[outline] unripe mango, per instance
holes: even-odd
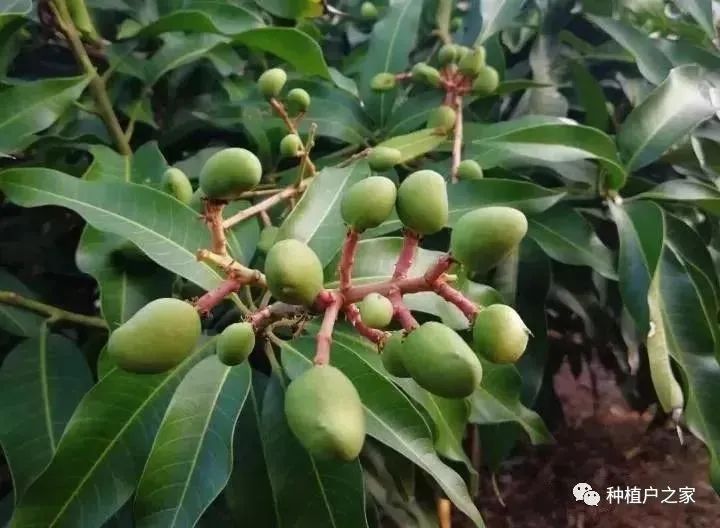
[[[458,57],[458,47],[454,44],[449,43],[443,45],[440,49],[438,53],[438,62],[443,66],[456,62]]]
[[[514,363],[523,355],[528,343],[529,331],[517,312],[509,306],[501,304],[495,304],[482,309],[477,315],[473,327],[473,346],[477,353],[496,363]]]
[[[365,437],[365,414],[358,392],[350,380],[338,369],[329,365],[323,365],[310,368],[290,383],[285,396],[285,413],[289,427],[304,448],[316,459],[337,459],[345,461],[351,461],[357,458],[362,448]]]
[[[448,133],[454,127],[457,117],[456,111],[448,105],[442,105],[430,111],[427,122],[427,128],[437,129],[444,133]]]
[[[302,141],[298,135],[291,133],[284,136],[280,143],[280,155],[286,158],[292,158],[301,156],[304,151],[304,147]]]
[[[283,302],[293,304],[312,305],[317,296],[323,288],[323,271],[321,262],[313,250],[305,244],[295,239],[286,239],[275,243],[267,254],[265,265],[265,271],[268,287],[275,298]]]
[[[422,235],[429,235],[441,230],[448,223],[448,203],[446,183],[443,177],[435,171],[429,170],[420,170],[409,175],[401,184],[398,190],[396,205],[398,215],[403,225]]]
[[[420,83],[424,83],[434,87],[440,86],[441,76],[437,69],[423,62],[421,62],[414,65],[411,71],[413,81]]]
[[[192,186],[188,178],[180,169],[174,168],[170,168],[163,174],[163,189],[167,192],[183,203],[190,204],[193,197],[193,191]]]
[[[380,176],[371,176],[354,184],[346,191],[341,202],[341,214],[344,222],[358,231],[362,231],[376,227],[383,223],[391,214],[395,204],[397,191],[394,182],[388,178]]]
[[[396,86],[396,78],[394,74],[387,72],[377,73],[372,79],[371,82],[371,89],[378,91],[388,91],[392,89]]]
[[[381,329],[386,327],[392,321],[393,313],[393,307],[391,302],[388,298],[377,293],[371,293],[366,296],[363,299],[358,305],[362,321],[366,325],[372,328]]]
[[[391,333],[385,342],[381,356],[382,362],[387,372],[394,377],[405,378],[411,377],[410,375],[402,362],[402,349],[405,337],[403,331],[397,331]]]
[[[466,46],[458,45],[457,52],[458,58],[457,56],[457,61],[459,62],[469,54],[471,50],[470,48]]]
[[[266,254],[271,248],[275,244],[279,231],[279,227],[270,225],[265,227],[264,227],[260,234],[259,239],[257,245],[257,249],[261,252]]]
[[[528,224],[525,215],[516,209],[502,206],[495,206],[477,209],[463,215],[454,226],[450,242],[450,254],[469,271],[482,273],[487,271],[497,264],[518,245],[527,232]]]
[[[360,10],[362,18],[370,20],[377,18],[378,14],[378,10],[374,3],[370,2],[371,1],[367,1],[362,3]]]
[[[201,324],[199,315],[192,305],[178,299],[170,298],[161,298],[147,304],[113,332],[108,340],[107,349],[110,356],[121,369],[137,373],[157,373],[167,371],[180,363],[191,353],[201,333]]]
[[[255,334],[252,325],[248,322],[240,322],[231,324],[224,329],[220,335],[217,342],[217,355],[219,360],[224,364],[230,366],[235,366],[245,361],[251,353],[255,345]]]
[[[368,151],[367,160],[369,165],[372,170],[382,172],[388,170],[401,161],[402,157],[402,153],[397,149],[391,147],[377,146]]]
[[[258,158],[250,151],[240,148],[227,148],[217,152],[208,159],[201,170],[199,177],[199,184],[200,188],[207,198],[217,200],[232,199],[256,186],[260,181],[262,174],[262,167]]]
[[[476,47],[467,52],[458,63],[458,69],[466,76],[472,78],[476,77],[485,65],[485,49],[482,47]]]
[[[497,90],[500,81],[498,72],[492,66],[483,66],[478,73],[477,76],[473,82],[471,89],[473,94],[483,96],[492,94]]]
[[[463,180],[477,180],[483,178],[483,172],[482,168],[476,161],[471,159],[467,159],[460,162],[457,169],[457,175],[458,179]]]
[[[291,116],[294,116],[307,111],[311,102],[311,98],[308,92],[301,88],[292,88],[287,95],[287,109]]]
[[[258,88],[261,94],[267,99],[275,98],[279,96],[287,80],[287,75],[285,71],[279,68],[272,68],[262,73],[257,82]]]
[[[432,321],[424,324],[409,333],[405,339],[401,351],[402,363],[415,381],[422,387],[432,393],[445,398],[464,398],[472,394],[480,383],[482,376],[482,367],[479,360],[473,351],[455,331],[440,323]]]

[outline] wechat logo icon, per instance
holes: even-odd
[[[575,498],[576,502],[583,502],[589,506],[597,506],[600,501],[600,495],[595,491],[592,488],[589,484],[585,483],[579,483],[574,486],[573,490],[573,494]]]

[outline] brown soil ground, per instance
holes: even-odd
[[[599,366],[594,364],[593,371],[597,375],[599,399],[594,402],[588,370],[575,380],[566,365],[556,376],[555,385],[566,415],[566,425],[554,434],[558,443],[551,446],[525,447],[506,463],[497,477],[498,487],[506,506],[502,506],[484,477],[480,504],[488,528],[701,528],[720,527],[720,500],[708,483],[707,454],[702,444],[686,432],[685,445],[681,445],[673,427],[650,427],[651,415],[638,413],[629,409],[612,377]],[[609,504],[606,500],[606,488],[613,486],[648,488],[657,488],[660,499],[653,499],[644,504]],[[601,503],[595,508],[573,500],[572,489],[577,482],[588,482],[601,496]],[[669,487],[675,489],[686,487],[695,488],[693,504],[663,504],[659,501],[666,495],[661,491]]]

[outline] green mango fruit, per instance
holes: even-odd
[[[208,159],[201,170],[199,178],[199,187],[207,198],[215,200],[221,200],[232,199],[253,188],[259,183],[262,176],[262,167],[258,158],[250,151],[240,148],[227,148],[217,152]]]
[[[466,76],[472,78],[476,77],[485,65],[486,53],[484,47],[481,46],[470,49],[462,58],[458,63],[458,69]]]
[[[286,239],[275,243],[267,254],[265,265],[265,271],[268,287],[274,297],[283,302],[308,306],[313,304],[317,295],[323,290],[323,271],[321,262],[313,250],[304,243],[294,239]]]
[[[304,151],[304,146],[300,137],[296,134],[291,133],[284,136],[280,143],[280,153],[282,157],[289,158],[300,157]]]
[[[395,204],[397,192],[394,182],[387,178],[380,176],[370,176],[352,185],[345,193],[341,202],[341,215],[346,224],[358,231],[362,231],[376,227],[383,223],[391,214]]]
[[[193,190],[190,181],[185,174],[180,169],[174,168],[168,168],[164,174],[162,182],[164,190],[183,203],[189,205],[193,198]]]
[[[260,234],[257,246],[257,250],[267,255],[267,253],[275,243],[279,232],[279,227],[270,225],[263,228]]]
[[[246,360],[254,349],[256,339],[253,327],[249,322],[238,322],[227,326],[222,332],[218,338],[217,345],[217,357],[224,365],[233,366],[240,364]]]
[[[287,95],[287,108],[291,116],[294,116],[306,112],[311,103],[311,98],[308,92],[301,88],[292,88]]]
[[[367,160],[369,165],[372,170],[382,172],[388,170],[401,161],[402,157],[402,153],[397,149],[391,147],[377,146],[368,151]]]
[[[371,1],[366,1],[361,4],[360,11],[361,17],[367,20],[373,20],[377,18],[378,12],[377,8],[374,3],[370,2]]]
[[[435,395],[447,398],[464,398],[472,394],[479,385],[482,377],[482,367],[478,358],[473,351],[457,333],[443,324],[431,321],[409,332],[402,346],[401,353],[402,363],[410,375],[419,385]]]
[[[527,347],[529,336],[529,331],[517,312],[509,306],[501,304],[494,304],[482,309],[477,315],[473,327],[473,347],[477,353],[496,363],[514,363],[521,357]]]
[[[370,293],[357,305],[360,312],[361,318],[364,324],[372,328],[381,329],[389,325],[393,317],[393,306],[390,300],[386,297],[378,293]]]
[[[285,413],[289,427],[304,448],[314,457],[321,460],[334,459],[349,461],[356,459],[362,448],[365,437],[365,416],[363,406],[355,386],[341,371],[330,365],[312,367],[291,382],[287,389],[285,397]]]
[[[112,333],[107,344],[107,352],[120,368],[134,373],[158,373],[166,371],[176,366],[190,355],[201,333],[201,324],[199,315],[192,305],[181,300],[172,298],[162,298],[150,302],[139,310],[129,319]]]
[[[93,42],[97,43],[102,42],[102,37],[98,32],[84,0],[65,0],[73,23],[83,36]]]
[[[399,218],[406,227],[422,235],[428,235],[439,231],[448,224],[448,203],[446,183],[441,175],[431,170],[420,170],[409,175],[398,188],[396,206]]]
[[[473,94],[481,96],[486,96],[495,92],[499,86],[500,80],[498,71],[490,66],[483,66],[478,72],[478,73],[472,84],[471,90]]]
[[[450,241],[450,254],[470,272],[483,273],[494,267],[518,245],[527,232],[528,224],[525,215],[517,209],[501,206],[493,206],[474,210],[464,215],[458,220],[453,229]]]
[[[458,58],[458,54],[459,50],[457,45],[450,43],[442,45],[438,52],[438,61],[440,65],[444,66],[456,62]]]
[[[371,89],[377,91],[388,91],[395,88],[397,82],[394,74],[387,72],[377,73],[372,79],[371,82]]]
[[[262,73],[257,82],[257,85],[260,92],[266,99],[277,98],[281,92],[287,80],[287,74],[283,69],[277,68],[272,68]]]
[[[437,129],[445,133],[447,133],[451,131],[455,125],[457,117],[457,113],[454,109],[447,105],[442,105],[430,111],[426,126],[428,128]]]
[[[392,376],[402,378],[409,378],[410,376],[402,361],[402,349],[404,342],[405,334],[401,331],[395,331],[387,338],[382,349],[381,358],[386,371]]]
[[[469,160],[464,160],[459,163],[457,171],[457,176],[459,180],[477,180],[483,178],[483,171],[481,166],[474,160],[468,159]]]
[[[439,86],[441,82],[441,74],[437,69],[423,62],[421,62],[414,65],[411,71],[413,81],[426,84],[435,87]]]

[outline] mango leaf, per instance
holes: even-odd
[[[602,87],[596,78],[592,74],[584,63],[580,61],[575,61],[570,64],[570,69],[579,101],[585,112],[585,124],[603,131],[607,131],[611,121],[608,111],[607,102]]]
[[[465,134],[468,157],[475,159],[484,167],[489,168],[496,166],[508,167],[540,165],[544,165],[588,159],[596,159],[606,173],[607,181],[610,188],[617,189],[623,186],[627,177],[627,173],[621,164],[613,140],[607,135],[598,129],[575,124],[567,119],[529,116],[519,119],[487,125],[470,124],[466,128]]]
[[[164,193],[141,185],[122,183],[87,182],[50,169],[35,168],[31,169],[12,169],[0,172],[0,188],[10,200],[25,207],[56,205],[71,208],[97,229],[120,235],[132,241],[149,257],[160,265],[208,290],[217,285],[221,280],[219,273],[195,259],[195,251],[207,245],[208,237],[207,231],[193,210]]]
[[[456,221],[464,214],[479,207],[494,205],[503,205],[516,208],[528,214],[534,214],[547,210],[559,201],[564,196],[563,192],[542,187],[533,183],[507,179],[487,178],[482,180],[470,181],[464,181],[448,186],[449,214],[449,227],[453,226]],[[388,220],[376,228],[367,231],[366,236],[376,236],[400,230],[403,225],[394,213]]]
[[[706,72],[696,65],[688,65],[674,68],[663,82],[638,106],[629,114],[621,126],[617,136],[617,143],[622,158],[630,171],[644,167],[659,158],[668,148],[694,129],[698,124],[712,116],[718,109],[712,101],[710,91],[714,89],[709,86]]]
[[[394,137],[385,141],[381,142],[378,146],[394,148],[401,152],[401,157],[398,163],[403,163],[421,156],[433,150],[441,144],[445,142],[446,136],[442,134],[438,134],[434,129],[424,129],[408,134]]]
[[[10,1],[1,6],[0,7],[0,16],[19,15],[27,15],[32,9],[32,0],[10,0]]]
[[[152,86],[167,73],[179,67],[196,61],[206,57],[209,52],[227,40],[223,37],[211,34],[202,34],[180,35],[169,34],[165,37],[165,43],[150,59],[139,64],[139,71],[135,73],[142,78],[147,86]]]
[[[521,426],[528,436],[533,445],[551,443],[553,439],[540,416],[533,411],[522,405],[519,398],[522,382],[516,368],[512,365],[498,365],[483,360],[483,376],[481,385],[470,398],[470,421],[482,425],[514,422]]]
[[[22,337],[28,337],[36,335],[44,318],[38,314],[24,309],[5,304],[0,303],[0,328],[14,335]],[[15,293],[27,298],[32,299],[36,297],[22,282],[3,269],[0,269],[0,291],[6,291]]]
[[[260,16],[245,7],[232,5],[212,0],[194,0],[180,8],[169,13],[146,25],[134,27],[131,31],[120,33],[119,38],[136,38],[156,36],[168,32],[216,33],[226,35],[234,35],[252,29],[265,26]]]
[[[233,43],[255,48],[272,54],[291,64],[298,72],[308,75],[315,75],[332,81],[330,73],[319,44],[306,33],[294,28],[271,27],[249,30],[233,37]]]
[[[717,35],[713,18],[713,4],[712,0],[673,0],[676,5],[683,11],[691,15],[703,29],[710,39],[715,39]]]
[[[653,40],[636,28],[618,20],[591,15],[586,15],[588,19],[608,34],[634,57],[641,74],[649,81],[655,84],[660,84],[668,74],[673,65],[655,44]]]
[[[479,7],[482,20],[482,28],[475,42],[475,45],[483,44],[488,38],[510,26],[522,11],[525,0],[479,0]]]
[[[359,87],[361,98],[368,113],[379,126],[384,126],[390,115],[398,92],[398,88],[389,91],[377,92],[371,89],[372,78],[378,73],[387,72],[395,74],[404,71],[409,63],[409,55],[414,45],[419,28],[420,17],[422,10],[422,3],[414,0],[395,0],[390,5],[386,13],[379,22],[374,25],[367,54],[365,56],[359,83]]]
[[[186,360],[169,372],[155,375],[137,375],[115,368],[98,382],[83,398],[70,420],[49,466],[30,487],[18,505],[11,526],[19,528],[38,526],[58,526],[95,527],[101,525],[129,499],[139,479],[156,432],[169,401],[181,380],[194,365],[212,352],[215,340],[210,340],[199,346]]]
[[[12,350],[3,361],[0,371],[0,382],[3,388],[0,392],[0,442],[12,476],[16,504],[29,486],[43,471],[51,460],[64,429],[76,406],[93,383],[91,372],[81,351],[67,338],[51,333],[44,322],[38,335],[23,341]]]
[[[258,5],[272,14],[281,18],[294,19],[305,17],[321,16],[323,7],[319,0],[254,0]]]
[[[544,213],[528,218],[529,227],[528,234],[552,258],[566,264],[582,266],[589,266],[606,278],[613,280],[617,279],[613,254],[599,239],[591,226],[580,213],[566,206],[557,206]]]
[[[269,455],[266,459],[269,477],[277,498],[277,509],[280,526],[368,528],[365,510],[365,494],[359,461],[340,463],[336,461],[320,461],[312,458],[296,439],[286,423],[284,404],[284,388],[275,377],[270,380],[264,397],[261,428],[263,443]]]
[[[720,191],[715,187],[701,182],[686,180],[670,180],[656,186],[650,190],[633,197],[633,199],[649,199],[661,201],[667,201],[683,203],[696,206],[716,215],[720,215]]]
[[[317,174],[296,206],[280,227],[278,239],[295,238],[308,244],[317,254],[323,264],[329,262],[338,250],[345,235],[345,226],[340,213],[340,202],[345,191],[349,186],[370,175],[370,169],[366,162],[360,161],[343,168],[335,167],[326,167]]]
[[[665,228],[662,210],[655,203],[647,201],[637,201],[620,206],[611,203],[610,212],[618,228],[619,240],[618,272],[620,292],[625,306],[632,317],[641,335],[646,335],[650,330],[647,298],[651,280],[660,257],[665,236]]]
[[[250,366],[246,363],[232,368],[221,363],[215,355],[211,355],[193,367],[177,388],[160,426],[138,485],[133,509],[137,526],[145,527],[193,526],[205,510],[223,489],[231,473],[233,435],[237,418],[246,400],[250,385]]]
[[[442,101],[442,96],[434,91],[430,91],[418,95],[408,99],[399,105],[392,113],[387,121],[381,137],[386,138],[390,138],[410,132],[424,126],[428,118],[430,111],[439,106]]]
[[[716,323],[715,315],[707,312],[702,301],[701,289],[704,285],[696,282],[688,271],[687,265],[682,263],[674,251],[665,244],[659,261],[654,279],[658,289],[657,305],[662,319],[670,354],[679,365],[683,376],[686,394],[685,419],[690,430],[706,444],[710,455],[710,471],[712,484],[716,491],[720,491],[720,426],[714,396],[720,392],[720,369],[712,328]]]
[[[415,463],[433,478],[453,503],[478,526],[484,526],[480,514],[470,498],[465,483],[454,471],[441,462],[434,449],[433,436],[430,426],[404,393],[393,383],[383,368],[378,354],[373,345],[359,337],[346,327],[341,326],[335,330],[331,364],[343,371],[357,388],[366,411],[367,429],[368,434]],[[312,365],[315,343],[313,339],[307,337],[284,343],[282,348],[284,365],[290,377],[295,377]]]
[[[79,98],[89,81],[87,75],[78,77],[50,79],[15,85],[0,90],[0,97],[4,101],[0,108],[0,152],[12,152],[28,146],[32,141],[30,135],[43,130],[51,126],[71,104]]]

